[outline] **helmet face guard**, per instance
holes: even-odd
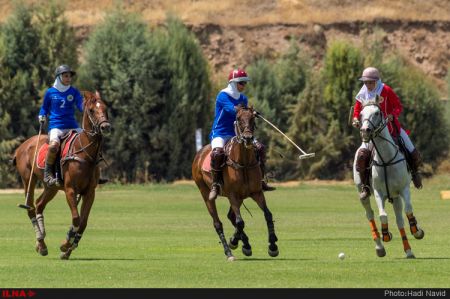
[[[55,77],[57,77],[62,74],[65,73],[71,73],[72,76],[75,76],[76,74],[76,72],[71,69],[70,66],[66,65],[61,65],[57,67],[55,71]]]
[[[228,77],[228,82],[247,82],[252,80],[250,79],[244,69],[235,69],[231,71]]]

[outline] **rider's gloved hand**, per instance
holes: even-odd
[[[359,119],[357,118],[353,118],[352,125],[352,126],[356,128],[360,128],[361,125]]]
[[[387,117],[388,121],[393,121],[394,117],[392,114],[388,114]]]
[[[46,120],[46,116],[44,115],[39,115],[39,117],[38,118],[40,123],[43,124]]]

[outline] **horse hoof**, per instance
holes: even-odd
[[[238,246],[239,240],[233,237],[231,237],[229,243],[229,247],[233,250],[237,248]]]
[[[72,246],[69,242],[65,241],[61,244],[60,249],[60,251],[64,253],[68,251],[71,247]]]
[[[382,257],[386,256],[386,252],[385,248],[376,248],[376,253],[378,257]]]
[[[393,236],[391,232],[387,232],[385,235],[383,232],[383,242],[390,242],[392,240]]]
[[[243,255],[244,254],[246,256],[251,256],[252,254],[252,250],[250,246],[249,245],[247,249],[244,245],[242,248]]]
[[[425,234],[423,230],[422,229],[418,229],[418,231],[412,235],[415,237],[415,238],[421,240],[419,239],[423,239]]]
[[[227,259],[228,262],[232,262],[236,260],[237,259],[233,256],[228,256]]]
[[[62,252],[60,255],[60,259],[63,260],[68,260],[70,255],[67,255],[66,252]]]
[[[406,255],[406,258],[409,259],[415,259],[415,256],[411,250],[412,249],[409,249],[405,251]]]
[[[269,244],[268,252],[269,256],[273,257],[277,257],[279,255],[279,251],[277,245],[275,244],[271,244],[270,246]]]
[[[42,256],[47,256],[48,254],[48,250],[43,240],[42,241],[38,241],[37,240],[35,249],[37,253],[38,253]]]

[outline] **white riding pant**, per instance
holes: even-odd
[[[219,147],[219,148],[223,148],[227,141],[231,139],[234,136],[226,136],[224,137],[216,137],[212,139],[211,144],[212,149]]]
[[[48,136],[49,134],[49,145],[52,141],[59,144],[61,136],[62,136],[71,130],[75,130],[79,133],[83,132],[81,128],[66,129],[62,129],[54,128],[50,130]]]

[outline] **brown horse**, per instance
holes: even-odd
[[[213,224],[223,246],[225,254],[230,262],[235,259],[230,249],[237,249],[239,240],[243,242],[242,251],[246,256],[251,256],[252,252],[248,237],[244,231],[244,222],[240,212],[240,208],[246,198],[251,197],[258,205],[263,210],[268,229],[268,252],[270,256],[275,257],[279,254],[272,215],[267,206],[264,194],[261,185],[262,175],[258,159],[254,145],[255,111],[251,108],[238,107],[235,125],[236,134],[225,147],[227,158],[226,164],[223,168],[223,186],[220,190],[222,196],[228,197],[230,204],[230,208],[227,216],[235,228],[235,231],[228,244],[225,237],[222,224],[218,216],[215,200],[210,201],[208,198],[212,182],[212,177],[209,169],[208,170],[211,145],[207,145],[197,152],[192,165],[192,176],[200,191],[209,212],[213,220]]]
[[[44,256],[49,254],[44,239],[46,234],[45,229],[43,212],[48,202],[53,199],[59,190],[63,190],[72,215],[72,224],[63,243],[60,248],[62,252],[61,259],[68,259],[71,253],[77,246],[87,225],[89,215],[95,196],[95,190],[99,177],[98,163],[102,158],[102,152],[103,136],[109,132],[111,126],[108,119],[107,108],[99,93],[84,91],[82,127],[82,133],[77,133],[68,147],[68,154],[61,159],[61,172],[64,182],[63,186],[49,188],[44,184],[43,192],[34,203],[34,191],[37,180],[43,181],[43,170],[33,166],[37,149],[48,143],[48,136],[39,134],[28,139],[19,146],[15,152],[13,162],[22,180],[26,195],[26,204],[21,207],[28,207],[28,214],[36,234],[36,251]],[[82,201],[80,213],[78,211],[78,203],[82,197]]]

